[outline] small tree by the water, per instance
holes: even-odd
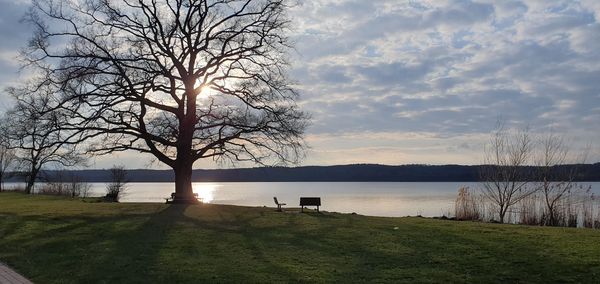
[[[7,90],[16,100],[16,104],[5,114],[5,126],[2,131],[7,141],[4,146],[15,151],[16,158],[21,166],[21,170],[26,179],[25,193],[33,193],[35,184],[40,178],[43,168],[58,166],[63,167],[70,167],[78,165],[85,165],[86,159],[77,150],[76,145],[67,142],[73,133],[60,129],[60,125],[67,124],[68,118],[64,112],[56,111],[50,104],[53,90],[41,85],[35,92],[29,93],[12,87]]]
[[[126,184],[128,183],[127,178],[127,172],[123,166],[113,166],[110,170],[110,181],[107,185],[106,189],[107,191],[105,199],[109,201],[118,202],[121,197],[126,189]]]
[[[481,167],[480,171],[482,183],[481,192],[494,208],[500,223],[504,223],[510,208],[529,196],[534,193],[534,189],[527,180],[529,177],[527,172],[523,170],[529,161],[533,147],[533,142],[528,130],[515,131],[506,129],[500,122],[499,125],[492,135],[490,142],[486,145],[486,149],[484,159],[485,165]]]

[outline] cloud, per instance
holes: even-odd
[[[359,129],[371,129],[375,131],[414,130],[439,131],[449,135],[488,131],[498,116],[508,117],[517,124],[535,124],[541,128],[560,120],[571,129],[580,128],[581,118],[595,117],[599,112],[590,106],[600,106],[597,63],[600,55],[600,39],[598,35],[597,5],[593,2],[577,3],[570,1],[500,1],[413,1],[400,3],[396,1],[371,1],[362,8],[352,1],[338,1],[333,4],[315,5],[304,13],[336,19],[338,30],[329,25],[318,26],[318,17],[312,16],[311,31],[298,36],[298,48],[307,60],[301,64],[319,72],[317,76],[300,77],[300,82],[307,78],[311,87],[302,87],[309,107],[316,110],[316,127],[312,130],[318,133],[337,132],[349,132]],[[574,102],[572,108],[559,108],[555,102],[570,100]],[[360,8],[370,12],[360,13]]]
[[[515,128],[527,125],[537,131],[557,130],[584,141],[600,142],[600,1],[592,0],[571,1],[515,0],[420,0],[408,1],[386,0],[371,1],[357,0],[304,0],[290,11],[294,29],[291,35],[296,44],[290,73],[302,95],[301,106],[315,118],[308,134],[312,147],[306,164],[329,164],[351,162],[412,163],[477,163],[481,144],[500,116]],[[0,0],[4,8],[0,13],[0,84],[5,85],[16,79],[12,57],[18,47],[23,46],[30,31],[18,21],[27,5]]]
[[[17,58],[20,48],[24,47],[28,39],[31,35],[32,31],[26,24],[21,22],[21,20],[29,7],[30,1],[18,1],[0,0],[0,27],[0,110],[6,109],[9,100],[4,92],[5,87],[13,84],[19,80],[19,70],[20,64]]]

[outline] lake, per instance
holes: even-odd
[[[274,207],[273,196],[277,197],[280,202],[287,203],[287,207],[298,207],[300,196],[310,197],[312,196],[321,197],[322,203],[321,209],[326,211],[348,213],[354,212],[364,215],[396,217],[422,215],[428,217],[446,215],[453,210],[457,192],[460,187],[467,186],[474,190],[480,185],[475,182],[248,182],[215,182],[213,183],[193,183],[194,190],[206,203],[251,206],[265,206]],[[174,183],[129,183],[121,202],[165,202],[165,198],[170,196],[174,189]],[[105,183],[91,183],[91,196],[101,196],[105,194]],[[600,194],[600,182],[592,182],[583,184],[591,185],[593,193]]]

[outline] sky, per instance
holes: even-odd
[[[508,127],[528,127],[535,133],[554,132],[566,136],[576,152],[592,144],[589,161],[600,161],[597,148],[600,141],[600,0],[461,1],[449,0],[414,1],[394,0],[301,0],[289,13],[293,26],[290,36],[295,43],[295,49],[290,55],[292,63],[289,73],[301,95],[300,104],[303,110],[312,115],[312,125],[307,129],[306,140],[309,147],[302,165],[327,165],[356,163],[403,164],[480,164],[483,160],[483,147],[499,119],[505,121]],[[29,5],[28,1],[0,0],[0,89],[19,82],[17,53],[31,35],[31,28],[19,21]],[[125,153],[115,156],[92,159],[89,167],[104,168],[119,163],[131,168],[162,167],[137,153]],[[196,162],[196,168],[228,167],[207,161]],[[0,106],[6,106],[8,99],[2,93]]]

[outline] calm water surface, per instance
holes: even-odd
[[[467,186],[473,189],[478,188],[478,183],[461,182],[366,182],[362,183],[352,182],[303,182],[261,183],[237,183],[218,182],[214,183],[193,183],[194,190],[206,203],[251,206],[265,206],[274,207],[273,197],[276,196],[280,202],[287,203],[287,207],[298,207],[299,197],[321,197],[322,203],[321,209],[327,211],[350,213],[354,212],[365,215],[394,217],[411,215],[440,216],[452,212],[457,192],[460,187]],[[165,202],[165,198],[170,196],[174,189],[174,183],[130,183],[121,202]],[[91,196],[101,196],[105,194],[105,183],[91,183]],[[600,183],[586,183],[591,186],[594,192],[600,195]]]

